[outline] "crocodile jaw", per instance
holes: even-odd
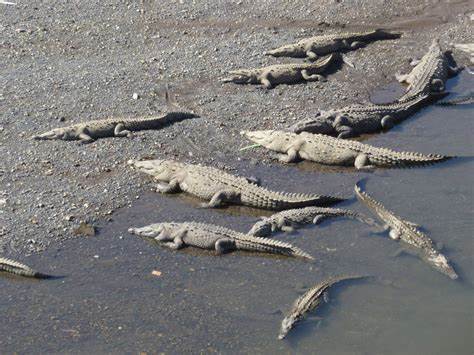
[[[71,140],[72,138],[73,137],[69,137],[69,135],[67,131],[62,128],[58,128],[46,132],[44,133],[32,136],[33,139],[38,140],[51,140],[58,139]]]
[[[285,151],[291,143],[289,140],[286,145],[285,143],[286,141],[277,135],[276,131],[270,130],[264,130],[260,131],[242,131],[240,135],[243,135],[250,140],[263,146],[269,149],[280,151]]]
[[[450,278],[454,280],[458,278],[458,275],[450,265],[447,259],[443,254],[437,253],[432,253],[427,255],[427,259],[428,263],[434,267],[437,270],[442,273],[446,275]]]

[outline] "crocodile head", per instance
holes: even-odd
[[[287,150],[293,142],[288,135],[293,135],[292,133],[288,133],[282,134],[282,131],[266,130],[259,131],[242,131],[240,135],[243,135],[250,140],[263,146],[269,149],[282,152],[286,152]]]
[[[149,225],[139,228],[129,228],[128,231],[129,233],[148,238],[157,238],[161,241],[172,240],[173,238],[167,233],[163,233],[164,231],[171,230],[176,227],[176,223],[157,223]]]
[[[254,224],[254,225],[248,233],[250,235],[252,235],[258,237],[266,237],[272,234],[272,227],[271,223],[269,223],[264,219],[260,221]]]
[[[290,127],[290,131],[295,133],[308,132],[322,134],[331,134],[335,133],[335,130],[333,122],[334,121],[334,117],[323,113],[319,113],[316,117],[300,121],[296,123]]]
[[[264,55],[269,55],[275,57],[292,57],[299,56],[303,54],[305,54],[306,51],[301,47],[294,44],[290,44],[290,45],[281,46],[281,47],[271,50],[264,52]]]
[[[426,261],[434,268],[440,272],[446,275],[450,278],[454,280],[458,278],[458,275],[449,263],[447,259],[443,254],[436,252],[432,252],[427,254],[426,257]]]
[[[53,140],[57,139],[66,140],[76,140],[78,137],[78,133],[73,129],[57,128],[52,130],[51,130],[44,133],[32,136],[33,139],[38,140]]]
[[[288,333],[293,327],[293,326],[297,320],[297,319],[292,313],[284,318],[281,324],[280,333],[279,331],[278,339],[284,339]]]
[[[254,70],[248,69],[242,69],[238,70],[232,71],[229,72],[230,76],[222,79],[220,80],[225,83],[227,82],[231,82],[239,84],[258,84],[259,82],[257,79],[257,75]]]
[[[163,181],[169,181],[174,175],[179,168],[183,166],[183,164],[179,162],[171,160],[141,160],[143,161],[135,160],[129,160],[128,164],[137,169],[149,175],[153,176],[156,180]]]

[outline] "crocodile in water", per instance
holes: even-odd
[[[130,228],[128,232],[144,237],[153,238],[158,242],[172,249],[178,250],[186,246],[192,246],[197,248],[214,250],[219,254],[230,252],[236,250],[252,251],[285,255],[313,259],[313,257],[302,250],[287,243],[265,238],[260,238],[245,234],[220,226],[210,224],[194,222],[185,222],[181,223],[171,222],[153,224],[140,228]]]
[[[0,257],[0,271],[3,271],[22,276],[36,278],[49,278],[50,276],[41,273],[33,269],[28,266],[21,263],[4,257]]]
[[[248,233],[257,237],[268,237],[273,233],[281,230],[286,232],[290,232],[299,227],[308,224],[318,224],[328,218],[341,216],[359,220],[370,225],[375,225],[374,221],[361,215],[358,213],[345,209],[332,208],[316,207],[312,206],[310,207],[286,210],[276,213],[269,217],[264,217],[254,225]]]
[[[322,297],[324,299],[326,292],[330,287],[339,282],[347,280],[364,278],[368,276],[344,276],[342,277],[336,277],[330,278],[312,287],[297,299],[294,303],[291,309],[282,321],[278,338],[281,339],[285,338],[290,330],[300,321],[305,317],[307,313],[316,309],[320,305]]]
[[[392,239],[399,240],[415,250],[420,257],[436,270],[446,275],[452,279],[457,279],[458,276],[448,261],[446,257],[437,250],[432,240],[425,234],[419,230],[419,226],[414,223],[403,219],[387,209],[379,202],[374,199],[361,189],[359,182],[355,187],[355,191],[357,198],[379,217],[389,230],[389,234]]]

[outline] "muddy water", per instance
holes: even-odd
[[[474,161],[468,158],[460,158],[433,167],[405,170],[379,170],[373,173],[359,173],[349,169],[320,169],[312,164],[262,166],[243,164],[237,167],[241,174],[260,176],[265,186],[288,191],[312,191],[351,197],[354,183],[361,177],[368,177],[367,188],[372,195],[403,216],[424,226],[434,240],[444,245],[444,250],[461,276],[460,281],[452,281],[411,256],[394,256],[399,246],[385,235],[374,235],[367,226],[348,220],[331,221],[278,238],[293,243],[314,255],[317,260],[313,263],[287,258],[272,257],[238,252],[220,257],[194,250],[172,252],[127,233],[127,228],[167,220],[196,220],[225,225],[245,232],[262,212],[245,208],[210,210],[196,208],[200,201],[183,195],[167,197],[151,192],[137,199],[132,207],[117,212],[96,237],[79,237],[44,253],[25,258],[26,263],[64,278],[36,281],[1,275],[0,301],[3,315],[0,325],[0,353],[140,353],[177,353],[220,352],[224,353],[373,354],[471,354],[474,347],[474,302],[473,187]],[[368,138],[371,144],[406,150],[453,155],[464,157],[474,156],[472,105],[452,108],[430,107],[388,133]],[[278,341],[276,337],[282,316],[280,312],[288,307],[303,289],[329,276],[355,273],[375,275],[373,279],[343,284],[330,291],[331,301],[317,312],[321,319],[307,321],[296,328],[286,341]],[[456,93],[466,92],[474,88],[474,76],[465,73],[449,82],[449,89]],[[398,92],[394,85],[374,96],[373,101],[383,101],[386,96]],[[365,208],[352,199],[341,204],[365,213]],[[161,276],[151,275],[153,270],[161,271]]]

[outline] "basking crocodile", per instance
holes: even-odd
[[[380,203],[367,194],[358,184],[355,184],[355,191],[357,198],[371,210],[386,224],[386,228],[390,230],[389,234],[392,239],[399,240],[415,250],[420,257],[436,270],[446,275],[452,279],[458,278],[458,276],[448,261],[446,257],[437,250],[432,240],[425,234],[419,230],[419,226],[414,223],[403,219],[387,209]]]
[[[242,132],[247,138],[267,148],[284,154],[279,155],[279,161],[287,163],[295,161],[300,158],[316,162],[327,165],[333,165],[354,166],[358,169],[370,169],[376,167],[410,167],[426,165],[447,160],[449,157],[433,154],[424,155],[419,153],[409,152],[398,152],[385,148],[374,147],[357,141],[345,140],[320,134],[313,134],[305,132],[298,134],[282,131],[267,130],[263,131],[246,131]]]
[[[343,276],[341,277],[336,277],[330,278],[312,287],[302,295],[296,299],[291,309],[282,321],[278,339],[284,339],[292,328],[305,317],[307,313],[316,309],[321,304],[321,298],[324,298],[328,289],[335,284],[341,281],[364,278],[368,276]]]
[[[236,250],[240,250],[262,252],[314,259],[313,257],[302,250],[287,243],[265,238],[260,238],[245,234],[223,227],[209,224],[194,222],[186,222],[180,223],[170,222],[153,224],[140,228],[130,228],[129,232],[140,236],[152,238],[170,248],[177,250],[187,246],[191,246],[204,249],[214,250],[219,254],[230,252]]]
[[[295,43],[286,45],[266,52],[263,54],[278,57],[307,57],[310,59],[315,59],[322,55],[342,51],[352,50],[360,48],[368,43],[379,40],[392,39],[396,39],[401,37],[401,33],[392,33],[380,29],[364,32],[351,32],[335,34],[321,35],[303,39]]]
[[[232,82],[238,84],[262,84],[266,89],[270,89],[279,84],[293,84],[308,81],[326,80],[321,74],[341,56],[335,54],[331,54],[313,63],[302,63],[280,64],[272,65],[267,67],[251,69],[242,69],[229,72],[230,76],[221,80],[223,82]]]
[[[449,76],[453,76],[463,69],[461,67],[451,66],[446,53],[442,51],[439,45],[439,39],[434,39],[426,54],[421,59],[412,70],[410,73],[396,76],[397,80],[401,82],[408,84],[405,94],[398,100],[403,101],[416,95],[437,92],[441,92],[445,90],[445,83]]]
[[[196,114],[181,112],[171,112],[160,116],[137,118],[112,118],[81,123],[61,128],[57,128],[39,135],[35,135],[31,138],[38,140],[52,140],[57,139],[69,141],[72,140],[78,140],[82,143],[90,143],[99,138],[110,137],[131,137],[133,131],[156,129],[161,128],[175,122],[196,117]]]
[[[280,230],[287,232],[290,232],[303,225],[312,223],[317,225],[327,218],[341,216],[359,220],[370,225],[375,225],[374,221],[368,218],[364,217],[357,213],[346,209],[330,208],[316,207],[312,206],[309,207],[287,210],[273,214],[272,216],[263,218],[254,225],[248,233],[249,234],[258,237],[268,237],[273,233]]]
[[[289,130],[296,133],[307,132],[325,134],[342,138],[356,137],[362,134],[379,132],[379,131],[391,129],[394,125],[404,120],[425,106],[439,98],[446,96],[447,92],[434,95],[426,94],[422,94],[410,98],[404,101],[378,105],[369,103],[365,104],[354,104],[341,108],[318,112],[315,118],[300,121],[293,125]]]
[[[6,258],[0,257],[0,271],[3,271],[22,276],[36,278],[49,278],[49,276],[36,271],[28,266],[13,260]]]
[[[136,161],[132,160],[128,163],[143,172],[153,176],[159,183],[157,187],[157,192],[168,193],[183,191],[209,201],[204,207],[217,207],[226,203],[236,204],[265,209],[278,210],[315,205],[327,205],[342,201],[341,198],[313,194],[285,193],[268,190],[249,181],[245,178],[232,175],[216,168],[201,165],[187,164],[171,160],[152,160]]]

